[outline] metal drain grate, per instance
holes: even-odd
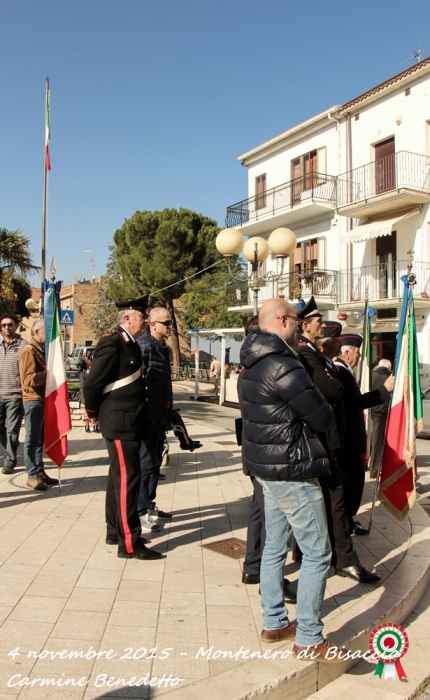
[[[202,545],[201,546],[210,550],[224,555],[234,559],[244,558],[246,553],[246,542],[240,539],[234,537],[227,539]]]
[[[215,441],[214,440],[215,444],[224,445],[236,445],[237,447],[237,443],[234,441]]]

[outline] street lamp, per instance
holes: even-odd
[[[258,315],[258,294],[261,280],[268,281],[278,281],[283,274],[286,258],[294,252],[297,242],[294,232],[287,228],[282,227],[274,230],[270,235],[268,241],[260,237],[250,237],[245,244],[242,233],[235,229],[223,229],[218,235],[216,241],[217,250],[225,258],[230,276],[237,281],[247,281],[253,292],[254,315]],[[231,268],[231,259],[243,252],[245,258],[251,263],[251,276],[242,273],[234,274]],[[262,264],[271,252],[280,262],[280,272],[277,274],[272,272],[262,275]]]

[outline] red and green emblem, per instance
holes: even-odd
[[[388,623],[379,626],[373,630],[370,636],[369,643],[369,648],[373,652],[373,656],[378,662],[374,675],[381,677],[384,673],[384,679],[402,680],[407,678],[402,666],[400,660],[406,653],[409,647],[409,643],[407,634],[401,626],[395,623]]]

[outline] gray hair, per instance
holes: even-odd
[[[379,367],[381,367],[385,368],[390,371],[391,371],[392,367],[392,365],[390,361],[386,359],[381,359],[379,362]]]
[[[34,337],[35,332],[39,330],[40,328],[44,327],[44,321],[43,319],[39,319],[37,320],[36,320],[31,329],[31,336]]]
[[[124,320],[125,316],[134,316],[137,310],[133,309],[120,309],[118,312],[118,324],[122,324]]]
[[[344,345],[342,346],[341,346],[339,354],[340,357],[347,351],[351,353],[354,352],[355,346],[349,345]]]

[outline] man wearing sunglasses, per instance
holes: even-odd
[[[160,474],[165,432],[171,421],[172,413],[172,389],[169,350],[166,343],[167,338],[171,336],[173,323],[169,311],[163,307],[156,307],[150,310],[146,331],[137,341],[141,349],[143,363],[146,369],[147,415],[149,426],[148,436],[142,442],[140,453],[141,478],[138,507],[142,531],[158,532],[160,528],[155,519],[169,521],[172,515],[159,509],[155,501],[157,484]]]
[[[22,391],[18,363],[18,356],[22,349],[28,343],[17,332],[19,325],[19,317],[13,314],[3,314],[0,318],[0,326],[3,337],[0,344],[0,442],[5,449],[4,458],[4,465],[1,471],[5,474],[12,474],[17,462],[16,454],[19,443],[18,438],[23,415]]]

